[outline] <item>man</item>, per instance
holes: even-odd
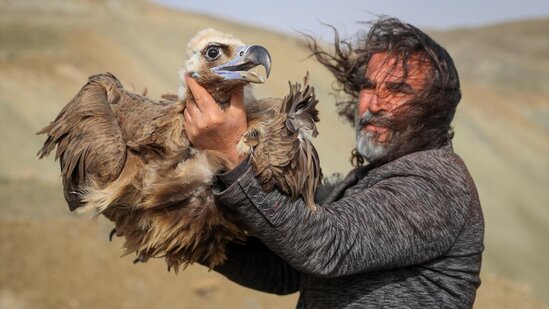
[[[318,60],[334,73],[342,89],[352,98],[348,101],[339,103],[340,113],[355,125],[357,146],[353,153],[354,161],[359,165],[366,160],[370,165],[357,167],[335,188],[313,214],[301,199],[294,202],[277,191],[266,193],[262,192],[246,158],[238,157],[234,145],[246,127],[241,94],[234,95],[229,110],[223,112],[202,88],[188,77],[187,82],[197,102],[189,101],[185,116],[190,140],[199,148],[216,150],[226,154],[229,161],[227,173],[219,175],[222,185],[216,193],[222,203],[237,212],[255,236],[244,245],[234,245],[229,252],[228,261],[216,270],[237,283],[266,292],[281,294],[300,292],[298,307],[311,308],[364,307],[381,308],[454,308],[471,307],[480,282],[479,275],[483,245],[484,222],[475,186],[463,162],[452,150],[451,139],[453,135],[450,124],[461,96],[457,72],[449,54],[428,36],[415,27],[390,18],[382,18],[353,43],[336,40],[336,53],[332,55],[319,49],[314,40],[310,47]]]

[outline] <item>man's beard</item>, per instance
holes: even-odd
[[[364,131],[365,126],[369,124],[376,125],[383,123],[386,125],[391,121],[384,116],[378,116],[373,114],[369,111],[366,111],[358,120],[355,127],[356,134],[357,152],[367,161],[371,163],[380,162],[384,162],[392,153],[395,149],[395,146],[398,142],[398,134],[395,134],[389,127],[385,127],[387,130],[387,136],[385,142],[379,142],[379,132]]]

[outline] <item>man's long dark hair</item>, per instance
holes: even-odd
[[[363,23],[370,26],[369,32],[361,31],[354,40],[341,39],[336,29],[332,27],[334,31],[334,52],[328,52],[322,49],[314,38],[308,36],[310,49],[317,60],[333,73],[338,83],[335,90],[342,91],[346,94],[345,99],[337,102],[338,113],[352,124],[356,124],[358,98],[361,89],[366,67],[373,54],[387,52],[397,57],[397,62],[403,63],[405,76],[408,74],[408,61],[412,58],[426,58],[431,69],[427,76],[426,85],[422,92],[417,94],[416,98],[398,109],[395,113],[401,113],[405,116],[399,118],[391,123],[391,130],[400,133],[400,140],[406,142],[400,143],[391,151],[391,155],[385,160],[391,160],[414,151],[437,148],[449,142],[453,136],[453,131],[450,125],[461,97],[460,86],[458,74],[452,59],[447,51],[426,34],[412,25],[404,23],[395,18],[381,17],[378,21]],[[365,159],[354,149],[352,155],[352,161],[354,165],[362,165]]]

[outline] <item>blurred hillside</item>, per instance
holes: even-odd
[[[0,308],[108,308],[221,307],[270,308],[293,307],[297,296],[275,297],[236,286],[224,278],[199,266],[193,266],[176,276],[165,271],[163,262],[155,261],[142,265],[131,265],[132,257],[121,258],[121,241],[108,242],[109,223],[101,218],[94,222],[87,216],[70,214],[62,196],[58,163],[50,159],[38,161],[35,155],[43,140],[36,132],[54,118],[93,73],[109,71],[116,75],[127,88],[140,92],[146,88],[152,98],[167,92],[175,92],[178,84],[177,71],[182,62],[187,42],[200,29],[211,27],[231,33],[248,44],[261,44],[270,50],[273,60],[273,70],[268,82],[255,88],[256,96],[284,96],[287,91],[287,80],[299,81],[308,69],[320,100],[321,120],[317,144],[325,173],[348,171],[351,167],[347,160],[354,143],[352,130],[334,116],[331,74],[308,57],[300,39],[203,16],[176,11],[145,2],[85,0],[15,1],[0,0],[0,139],[4,141],[0,151],[0,302]],[[464,96],[455,121],[454,148],[465,160],[478,186],[486,219],[486,248],[483,267],[483,280],[476,308],[539,308],[549,301],[547,294],[549,270],[545,256],[549,255],[549,244],[546,239],[549,232],[549,138],[549,20],[538,20],[480,28],[431,33],[453,56],[461,75]]]

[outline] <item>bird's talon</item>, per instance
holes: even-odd
[[[256,146],[259,142],[259,136],[260,134],[258,130],[254,129],[252,129],[244,134],[244,138],[245,142],[248,146],[252,147]]]
[[[110,233],[109,236],[109,241],[113,242],[112,241],[113,236],[116,234],[116,228],[113,228]]]
[[[148,258],[143,252],[137,254],[139,255],[134,259],[133,264],[137,264],[139,262],[143,263],[147,262]]]

